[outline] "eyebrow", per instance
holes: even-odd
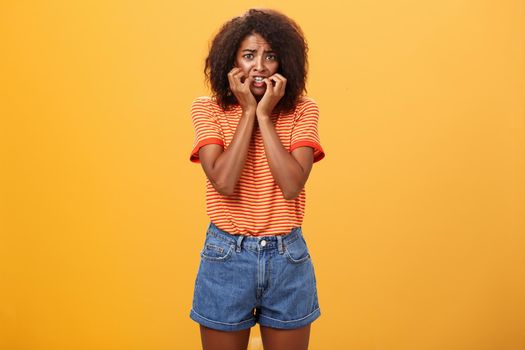
[[[255,52],[258,50],[254,49],[246,49],[242,50],[242,52],[246,51],[251,52]],[[268,53],[275,53],[275,51],[271,50],[266,50],[263,52]]]

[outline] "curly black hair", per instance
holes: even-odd
[[[277,73],[281,74],[287,79],[284,96],[280,99],[274,110],[279,111],[287,112],[292,111],[303,96],[303,92],[307,93],[306,82],[308,67],[308,45],[302,30],[296,22],[282,13],[273,9],[251,8],[242,15],[235,17],[224,24],[212,40],[204,68],[205,82],[210,84],[213,95],[223,110],[227,110],[238,103],[236,98],[231,91],[227,75],[234,65],[237,51],[242,41],[248,36],[256,33],[263,37],[276,53],[279,64]]]

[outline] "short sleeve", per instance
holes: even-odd
[[[195,134],[194,139],[193,146],[190,157],[190,161],[197,163],[200,163],[199,154],[199,149],[205,145],[210,144],[218,144],[224,147],[223,135],[221,128],[216,118],[213,113],[210,97],[206,96],[200,96],[193,101],[191,107],[191,116]]]
[[[296,117],[292,131],[290,148],[290,152],[299,147],[306,146],[312,147],[314,151],[314,163],[324,158],[325,154],[320,142],[318,131],[319,108],[316,102],[312,99],[307,97],[297,106],[296,113]]]

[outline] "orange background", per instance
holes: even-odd
[[[205,212],[205,176],[201,167],[188,161],[194,136],[188,108],[196,96],[208,94],[202,72],[208,44],[222,23],[252,7],[276,7],[301,24],[311,48],[308,94],[318,102],[321,113],[319,131],[326,158],[315,164],[307,184],[307,207],[303,228],[316,268],[321,316],[312,326],[310,349],[404,350],[525,350],[525,2],[517,0],[380,1],[341,2],[213,1],[3,1],[0,6],[0,87],[0,173],[0,348],[8,350],[116,349],[135,350],[200,349],[198,325],[188,318],[201,247],[208,221]],[[260,348],[259,330],[253,327],[250,349]]]

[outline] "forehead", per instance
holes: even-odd
[[[261,49],[265,50],[269,50],[272,48],[271,47],[263,37],[258,34],[251,34],[244,38],[240,45],[239,50],[246,49],[254,49],[258,50]]]

